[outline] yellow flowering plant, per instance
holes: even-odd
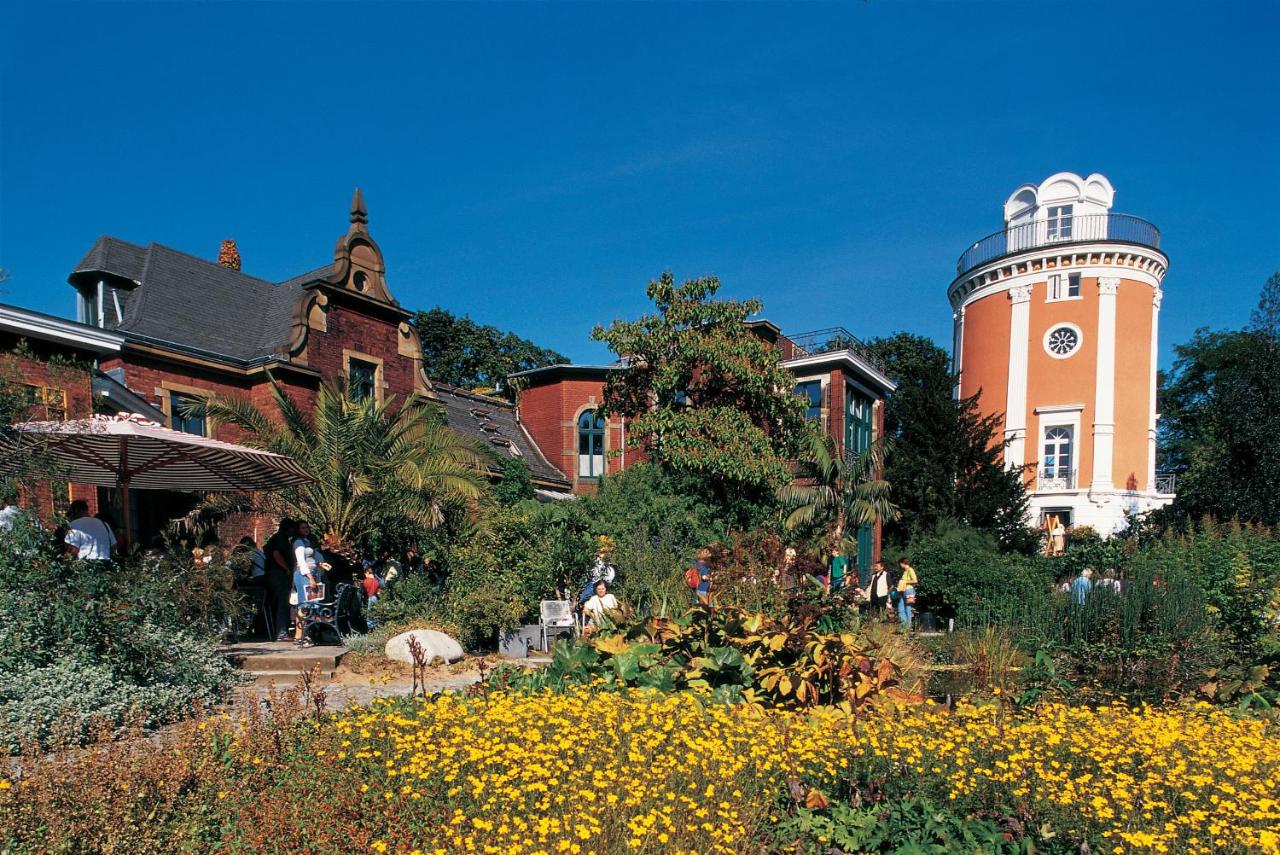
[[[696,692],[605,691],[599,681],[560,691],[390,700],[316,717],[279,700],[269,715],[257,707],[183,727],[161,740],[109,744],[65,757],[15,760],[0,786],[0,851],[403,853],[702,853],[829,852],[834,833],[863,841],[851,851],[982,851],[1152,853],[1280,853],[1280,732],[1272,719],[1234,716],[1205,705],[1172,708],[1074,707],[1052,703],[1021,712],[1002,705],[886,708],[871,716],[852,716],[826,706],[803,712],[709,703]]]

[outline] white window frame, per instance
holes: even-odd
[[[1082,277],[1080,273],[1063,273],[1061,274],[1053,274],[1048,277],[1046,302],[1057,302],[1083,299],[1082,290]],[[1076,283],[1076,293],[1071,295],[1071,280],[1074,276]]]
[[[1060,405],[1052,405],[1034,408],[1037,419],[1035,475],[1036,480],[1035,491],[1055,493],[1075,491],[1079,489],[1080,456],[1082,447],[1081,420],[1084,404],[1075,403]],[[1066,478],[1044,478],[1044,450],[1048,431],[1058,427],[1068,428],[1071,432],[1071,464]]]
[[[1084,343],[1083,331],[1075,324],[1067,322],[1059,322],[1051,325],[1044,334],[1042,344],[1046,353],[1054,359],[1067,359],[1079,353],[1083,347]],[[1061,354],[1057,353],[1050,348],[1050,337],[1056,330],[1067,328],[1075,333],[1077,341],[1076,347],[1069,352]]]
[[[1063,204],[1046,207],[1046,241],[1063,241],[1072,240],[1074,235],[1074,204]],[[1065,225],[1068,234],[1062,234]]]

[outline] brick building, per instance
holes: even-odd
[[[330,263],[276,283],[244,272],[235,242],[223,241],[216,263],[153,242],[144,246],[106,236],[98,239],[67,278],[76,291],[78,323],[0,307],[0,343],[17,342],[22,324],[40,329],[28,336],[87,367],[75,384],[50,384],[37,359],[24,361],[18,370],[34,390],[33,399],[67,400],[68,407],[49,417],[79,417],[94,412],[136,412],[180,430],[232,441],[241,439],[236,430],[190,414],[189,403],[213,396],[241,396],[272,412],[272,379],[305,410],[324,382],[343,379],[351,394],[403,400],[415,394],[437,402],[451,428],[504,454],[525,459],[541,498],[561,498],[594,490],[603,475],[616,473],[641,460],[641,451],[627,448],[627,420],[597,415],[608,375],[624,365],[556,365],[512,375],[519,392],[517,405],[430,380],[423,369],[421,346],[409,312],[391,295],[383,253],[369,232],[367,212],[359,189],[352,200],[347,231],[338,240]],[[856,339],[840,328],[787,337],[766,319],[748,323],[748,330],[774,346],[796,379],[795,391],[809,401],[809,418],[821,422],[843,452],[862,452],[882,432],[883,396],[895,386]],[[193,494],[132,492],[133,541],[138,543],[195,504]],[[879,532],[868,528],[859,533],[859,566],[866,567],[879,553]],[[70,490],[122,515],[114,492],[73,485]],[[14,313],[9,332],[4,311]]]
[[[643,458],[639,450],[627,447],[626,419],[616,415],[606,420],[597,414],[610,373],[627,370],[621,362],[607,365],[556,365],[515,373],[520,419],[547,459],[568,476],[576,493],[594,492],[602,476],[618,473]],[[883,433],[883,396],[896,387],[876,358],[853,336],[841,327],[788,336],[766,319],[748,322],[748,329],[778,350],[783,365],[796,376],[795,392],[808,402],[807,418],[820,422],[842,453],[859,454]],[[880,554],[879,526],[859,530],[858,566],[866,569]]]
[[[235,441],[240,438],[234,428],[189,415],[190,402],[212,396],[242,396],[271,412],[273,380],[304,409],[309,409],[322,383],[342,378],[353,395],[403,401],[413,394],[440,402],[451,427],[504,453],[526,457],[538,489],[560,493],[569,487],[565,476],[547,462],[520,426],[511,405],[448,387],[434,387],[423,369],[420,343],[409,312],[390,294],[382,251],[369,232],[367,212],[359,189],[352,200],[347,232],[338,239],[331,262],[279,283],[245,273],[235,242],[224,240],[216,263],[155,243],[142,246],[111,237],[99,238],[67,279],[76,291],[79,326],[116,337],[119,347],[98,355],[101,383],[114,385],[117,398],[131,396],[133,406],[179,430]],[[194,498],[134,492],[134,517],[143,533],[184,512]],[[469,409],[483,409],[486,419],[471,416]],[[455,405],[466,397],[471,407]]]
[[[110,380],[95,378],[94,366],[97,361],[118,354],[124,342],[123,336],[17,307],[0,305],[0,375],[6,387],[20,389],[27,397],[26,417],[32,420],[60,420],[85,418],[102,408],[94,406],[96,396],[109,405]],[[47,524],[56,513],[64,512],[72,500],[83,499],[96,511],[97,493],[94,487],[63,482],[27,481],[22,486],[22,503],[37,513]]]

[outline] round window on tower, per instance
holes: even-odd
[[[368,281],[367,274],[362,271],[358,271],[354,274],[353,283],[357,291],[363,292],[367,287]]]
[[[1045,350],[1054,358],[1063,359],[1074,355],[1080,348],[1083,336],[1080,328],[1073,324],[1059,324],[1049,329],[1046,333],[1044,339]]]

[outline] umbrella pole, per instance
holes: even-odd
[[[122,552],[128,554],[131,538],[130,482],[127,478],[119,482],[122,507],[122,530],[121,535]]]
[[[121,551],[124,556],[128,554],[131,537],[130,479],[128,467],[128,437],[123,437],[121,443],[121,459],[118,482],[119,486],[122,506],[121,510],[122,524]]]

